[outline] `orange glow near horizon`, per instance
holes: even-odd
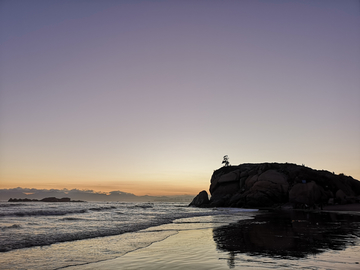
[[[10,189],[19,187],[23,188],[48,189],[60,189],[58,190],[67,189],[92,190],[99,193],[107,193],[113,191],[119,191],[134,194],[138,196],[142,196],[146,195],[153,196],[164,196],[187,195],[196,195],[202,190],[207,190],[210,184],[210,180],[208,176],[200,181],[193,182],[174,180],[170,181],[158,180],[159,181],[149,180],[116,181],[112,180],[103,181],[92,179],[77,179],[73,181],[67,180],[67,181],[56,179],[52,179],[52,181],[37,178],[36,180],[30,179],[23,180],[25,179],[8,178],[8,181],[1,181],[0,188],[3,189]]]
[[[69,172],[65,173],[48,171],[46,174],[40,172],[29,170],[17,170],[16,174],[9,170],[2,170],[0,174],[0,189],[24,188],[47,189],[68,189],[91,190],[97,193],[107,193],[113,191],[119,191],[133,194],[139,196],[149,195],[150,196],[166,196],[189,195],[195,195],[204,190],[209,191],[212,169],[202,168],[202,174],[193,168],[187,172],[169,172],[155,173],[154,171],[146,174],[142,172],[132,174],[128,172],[123,174],[121,177],[114,173],[113,174],[102,172],[94,173],[89,176],[84,172]],[[343,173],[351,176],[356,179],[360,180],[360,170],[344,170],[345,166],[336,168],[336,164],[332,164],[336,174]],[[324,169],[324,167],[319,165],[317,167],[308,165],[315,169]]]
[[[140,180],[134,178],[129,180],[100,179],[81,177],[83,178],[70,177],[65,180],[61,178],[47,177],[32,177],[21,175],[4,177],[4,175],[1,176],[0,189],[26,188],[33,189],[68,189],[91,190],[97,193],[108,193],[112,191],[119,191],[133,194],[139,196],[149,195],[150,196],[166,196],[189,195],[195,195],[204,190],[209,191],[211,174],[204,174],[202,175],[194,175],[181,178],[170,177],[167,179],[161,179],[160,177],[156,179],[144,179]],[[354,178],[360,180],[359,171],[354,171],[356,174],[350,175]]]
[[[96,193],[108,193],[112,191],[119,191],[133,194],[137,196],[146,196],[144,195],[153,196],[166,196],[189,195],[194,195],[198,194],[202,190],[207,188],[199,188],[195,187],[191,188],[184,188],[174,189],[170,187],[158,186],[153,186],[152,188],[145,186],[142,188],[122,188],[118,186],[106,186],[106,187],[94,184],[94,185],[81,186],[77,184],[57,185],[50,185],[32,184],[31,187],[28,185],[19,185],[15,186],[11,185],[3,185],[2,183],[1,188],[4,189],[10,189],[20,187],[20,188],[49,189],[58,189],[60,190],[65,189],[72,190],[70,189],[87,190],[92,190]]]

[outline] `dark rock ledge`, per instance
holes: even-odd
[[[21,199],[11,198],[7,201],[10,202],[83,202],[85,201],[77,200],[71,200],[71,199],[66,197],[62,198],[51,197],[47,197],[40,200],[36,199],[27,199],[29,198]]]
[[[322,170],[315,170],[305,166],[287,163],[262,163],[258,164],[243,164],[236,166],[225,166],[217,170],[215,170],[211,178],[210,191],[211,197],[209,201],[207,191],[201,191],[193,200],[189,206],[204,207],[231,207],[254,208],[271,208],[283,206],[287,206],[293,208],[314,208],[329,204],[348,204],[360,202],[360,181],[352,178],[353,177],[342,174],[337,175],[328,171]]]

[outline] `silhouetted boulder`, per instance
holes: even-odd
[[[189,206],[204,207],[209,206],[209,202],[208,193],[204,190],[203,190],[195,197],[189,205]]]

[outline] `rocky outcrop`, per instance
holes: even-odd
[[[22,199],[11,198],[7,201],[10,202],[83,202],[85,201],[77,200],[71,200],[71,199],[66,197],[62,198],[51,197],[47,197],[40,200],[36,199],[26,199],[28,198]]]
[[[206,207],[209,206],[210,201],[209,200],[208,193],[204,190],[203,190],[195,197],[189,205],[190,206],[202,207]]]
[[[296,206],[311,206],[317,204],[325,204],[332,200],[335,203],[341,203],[358,202],[360,194],[360,181],[357,180],[343,174],[338,175],[322,170],[316,170],[303,166],[287,163],[262,163],[260,164],[242,164],[238,166],[228,166],[220,168],[214,172],[211,178],[210,190],[211,198],[207,202],[207,193],[200,196],[195,197],[191,205],[204,207],[208,206],[213,207],[272,207],[286,203],[290,203]]]
[[[48,198],[44,198],[39,201],[46,202],[69,202],[71,201],[70,198],[66,197],[62,198],[50,197],[46,197]]]

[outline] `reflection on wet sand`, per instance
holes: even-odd
[[[231,269],[234,265],[234,259],[236,254],[241,253],[275,258],[292,259],[304,258],[310,255],[318,254],[327,250],[341,250],[352,244],[359,243],[360,233],[360,216],[331,213],[321,213],[299,212],[275,212],[260,214],[251,220],[244,220],[228,225],[213,229],[213,237],[218,249],[224,251],[229,252],[228,264]]]

